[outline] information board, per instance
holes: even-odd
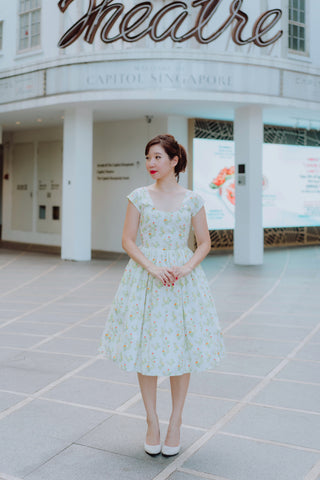
[[[316,226],[320,225],[320,147],[310,147],[274,144],[263,144],[263,224],[264,228],[277,227],[289,227]],[[205,200],[209,230],[226,229],[234,229],[235,192],[234,142],[230,141],[206,139],[194,139],[193,190],[199,193]]]

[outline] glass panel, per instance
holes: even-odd
[[[293,0],[292,4],[294,9],[298,9],[299,5],[298,4],[298,0]]]
[[[31,43],[31,47],[34,47],[40,45],[40,21],[39,23],[40,17],[40,11],[36,11],[31,13],[31,21],[32,23],[31,28],[32,34]]]
[[[20,16],[20,36],[19,49],[22,50],[28,48],[28,39],[30,35],[29,16],[29,14],[24,14]]]
[[[293,6],[293,0],[290,0],[289,3],[289,20],[292,20],[292,18],[293,12],[292,14]]]
[[[298,19],[298,10],[294,9],[293,10],[293,14],[292,18],[294,22],[295,20],[297,23]]]
[[[21,13],[25,13],[32,10],[41,8],[41,0],[20,0],[20,7],[19,12]]]
[[[25,30],[26,32],[25,28],[20,28],[20,39],[26,38],[25,37]]]
[[[32,36],[37,35],[41,34],[40,33],[40,25],[37,23],[38,24],[32,25]]]
[[[301,23],[305,23],[305,12],[301,10],[300,12],[300,16],[299,21]]]
[[[45,219],[46,217],[46,206],[44,205],[39,205],[39,219]]]
[[[32,25],[34,25],[38,23],[39,23],[39,18],[38,11],[34,12],[32,12],[31,15],[31,21]]]
[[[292,48],[293,50],[297,50],[298,48],[298,42],[297,38],[293,38],[292,41]]]
[[[304,40],[300,40],[300,46],[299,50],[303,52],[305,51],[305,42]]]
[[[26,28],[28,25],[28,14],[25,14],[20,16],[20,22],[21,28]]]
[[[31,37],[31,47],[39,46],[40,44],[40,35],[36,35]]]
[[[298,37],[298,27],[297,25],[293,25],[292,28],[292,34],[294,37]]]

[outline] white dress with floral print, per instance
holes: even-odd
[[[207,279],[200,264],[191,273],[175,282],[174,286],[165,286],[130,258],[113,302],[102,338],[99,351],[105,356],[112,359],[124,370],[140,372],[145,375],[164,376],[180,375],[185,373],[210,369],[220,362],[224,349],[222,335]],[[178,210],[170,212],[161,211],[155,208],[147,188],[143,186],[133,191],[128,197],[140,213],[140,223],[141,249],[146,257],[159,266],[183,265],[194,255],[187,245],[192,217],[203,207],[203,198],[191,191],[187,191],[181,206]]]

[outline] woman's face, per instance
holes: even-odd
[[[157,180],[165,178],[169,176],[174,176],[174,169],[178,161],[177,157],[170,159],[166,152],[160,144],[157,144],[150,147],[148,154],[146,156],[146,169],[153,179]]]

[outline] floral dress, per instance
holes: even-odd
[[[224,349],[222,335],[207,279],[200,264],[191,273],[175,282],[173,286],[165,286],[131,258],[126,267],[110,311],[103,334],[99,351],[105,356],[112,359],[124,370],[140,372],[145,375],[162,376],[170,376],[210,369],[220,362]],[[196,215],[203,205],[202,197],[187,189],[181,207],[177,210],[169,212],[161,211],[155,208],[147,187],[140,187],[127,196],[140,213],[140,224],[141,250],[146,257],[158,266],[182,266],[192,257],[193,253],[187,246],[192,216]]]

